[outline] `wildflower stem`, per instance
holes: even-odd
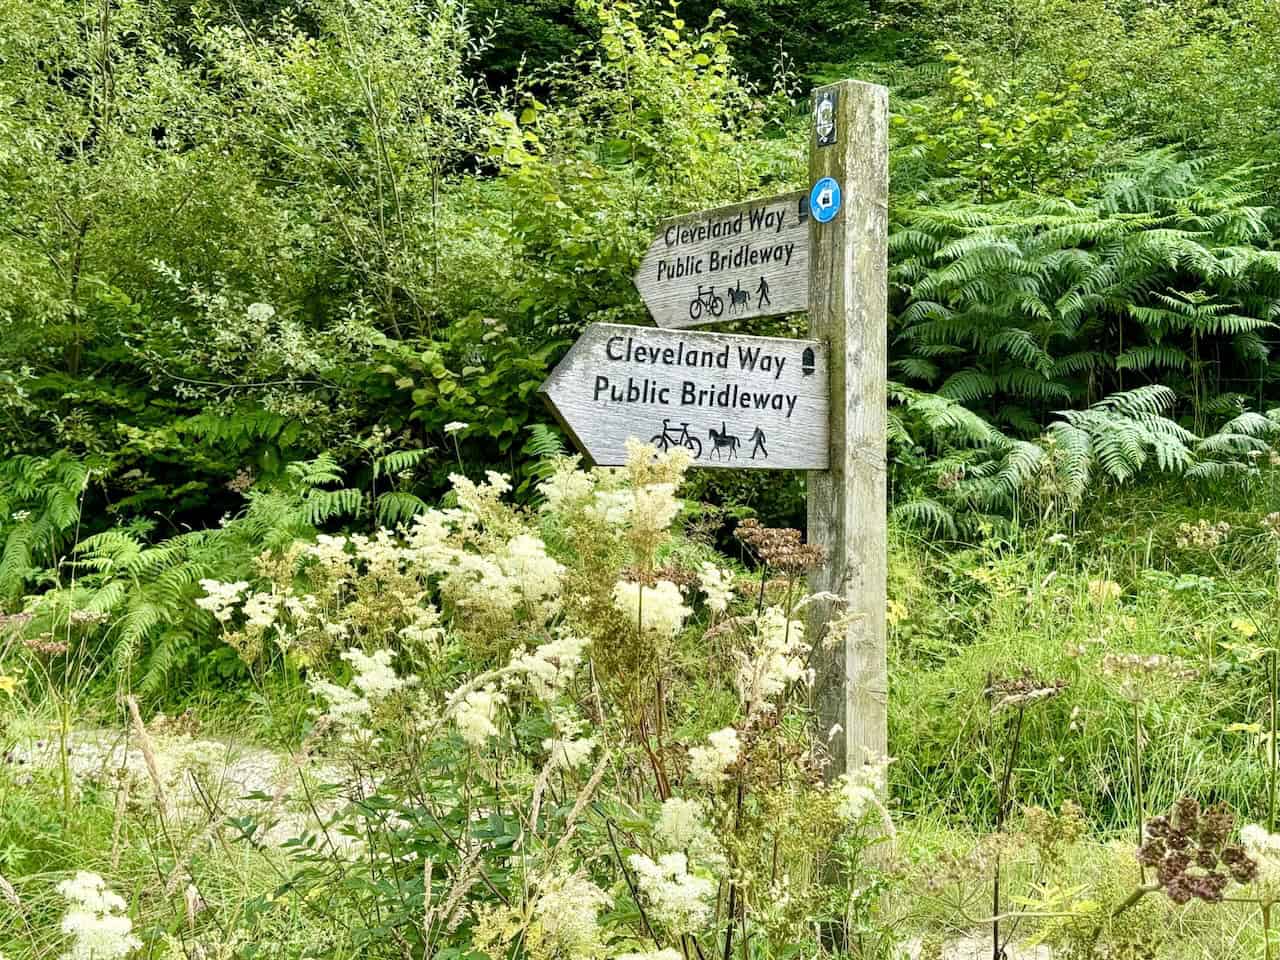
[[[1135,905],[1145,896],[1161,889],[1160,884],[1144,884],[1138,887],[1133,891],[1110,912],[1107,920],[1113,920]],[[1092,955],[1092,950],[1100,938],[1106,925],[1105,920],[1098,923],[1093,930],[1089,943],[1089,955]]]
[[[1019,749],[1025,711],[1025,705],[1019,705],[1010,746],[1002,776],[995,827],[997,834],[1002,830],[1007,812],[1012,773]],[[1001,960],[1003,953],[1000,941],[1000,873],[1001,869],[999,853],[994,857],[993,874],[992,914],[995,918],[992,923],[992,960]]]
[[[1270,722],[1268,784],[1269,795],[1268,806],[1268,833],[1274,833],[1276,828],[1277,786],[1277,711],[1278,679],[1280,675],[1280,650],[1271,649],[1269,677],[1269,716]]]
[[[1133,704],[1134,737],[1132,758],[1135,798],[1137,813],[1137,846],[1142,846],[1144,839],[1144,828],[1145,818],[1142,776],[1142,733],[1140,707],[1139,703],[1136,699]],[[1145,866],[1139,863],[1140,884],[1146,884]]]
[[[70,703],[68,697],[59,697],[59,758],[63,805],[63,828],[70,826],[72,802],[71,775],[69,760],[71,721]]]
[[[1123,901],[1114,908],[1111,914],[1111,918],[1116,918],[1140,901],[1146,894],[1158,891],[1161,887],[1157,884],[1144,884],[1137,888]]]
[[[1272,902],[1269,900],[1262,904],[1261,909],[1262,922],[1264,937],[1264,954],[1265,960],[1272,960],[1273,952],[1271,938],[1271,914]]]
[[[643,931],[645,935],[654,940],[657,945],[662,947],[649,921],[640,896],[631,873],[617,846],[613,822],[611,818],[605,815],[604,820],[609,838],[609,842],[640,916]]]

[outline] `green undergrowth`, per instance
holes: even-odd
[[[1263,521],[1277,502],[1270,487],[1249,494],[1225,492],[1211,501],[1189,495],[1181,486],[1146,486],[1118,492],[1087,506],[1070,525],[1033,525],[1012,533],[993,529],[977,544],[941,544],[898,531],[891,547],[890,618],[890,736],[894,795],[901,812],[990,827],[1011,733],[1006,715],[993,713],[986,691],[992,680],[1030,672],[1040,682],[1062,681],[1060,693],[1027,709],[1011,786],[1014,801],[1057,808],[1066,800],[1078,802],[1095,828],[1106,831],[1137,822],[1140,802],[1132,783],[1135,730],[1141,727],[1141,805],[1148,814],[1187,794],[1206,802],[1224,800],[1248,818],[1266,813],[1260,727],[1265,727],[1265,666],[1251,655],[1266,642],[1274,620],[1276,551]],[[1107,660],[1134,654],[1163,657],[1135,687]]]

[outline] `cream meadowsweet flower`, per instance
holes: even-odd
[[[121,960],[142,946],[141,941],[132,934],[132,921],[125,913],[127,906],[123,898],[108,889],[102,877],[88,872],[78,872],[75,877],[58,884],[57,891],[70,903],[61,925],[62,934],[71,939],[70,949],[62,955],[62,960]]]
[[[808,676],[804,662],[810,646],[804,640],[804,626],[801,621],[787,618],[783,611],[772,606],[758,618],[757,647],[753,653],[737,651],[738,668],[736,682],[740,696],[750,716],[771,710],[771,702],[792,683]]]
[[[709,879],[689,873],[686,855],[680,851],[661,855],[656,862],[643,854],[633,854],[629,859],[629,863],[636,875],[638,886],[649,905],[652,915],[671,933],[692,933],[706,926],[712,915],[712,902],[717,885]]]
[[[553,769],[571,770],[581,766],[589,761],[596,746],[595,738],[547,738],[542,741],[542,745],[549,753],[548,764]]]
[[[692,861],[714,871],[721,871],[727,864],[721,847],[706,821],[706,808],[702,801],[673,797],[664,802],[658,821],[654,826],[654,837],[665,849],[685,853]]]
[[[595,738],[580,736],[587,724],[571,710],[557,709],[553,712],[553,722],[558,736],[544,739],[541,746],[549,752],[548,765],[553,769],[575,769],[588,761],[596,746]]]
[[[634,500],[629,490],[622,489],[597,491],[585,514],[592,520],[610,526],[621,526],[629,520],[634,504]]]
[[[249,629],[258,630],[264,630],[270,628],[274,624],[282,604],[282,598],[271,593],[255,592],[245,600],[243,610],[246,620],[246,625]]]
[[[512,580],[528,601],[540,601],[558,594],[565,567],[547,555],[545,545],[541,539],[523,533],[511,539],[506,545],[504,553],[498,558],[498,564],[503,573]]]
[[[392,666],[393,652],[386,649],[376,651],[370,656],[357,649],[353,648],[342,653],[341,659],[349,663],[354,671],[353,683],[373,704],[379,702],[397,691],[414,684],[417,679],[412,675],[398,676]]]
[[[538,485],[538,490],[544,501],[541,510],[545,512],[559,513],[570,507],[583,504],[592,497],[597,482],[592,475],[578,468],[579,458],[571,457],[558,462],[552,475]]]
[[[471,691],[454,709],[454,719],[460,734],[467,743],[482,748],[490,737],[497,735],[498,729],[495,722],[499,706],[506,702],[506,697],[491,684],[481,689]]]
[[[466,429],[470,426],[468,423],[460,421],[451,421],[444,426],[444,432],[451,435]]]
[[[550,700],[558,696],[573,679],[583,660],[585,649],[589,641],[566,631],[546,643],[540,645],[531,652],[521,652],[512,657],[509,665],[519,674],[534,696],[543,700]]]
[[[670,948],[645,952],[620,954],[614,960],[684,960],[684,958],[677,950]]]
[[[701,564],[698,574],[699,582],[705,597],[708,609],[718,614],[723,613],[734,598],[733,576],[730,571],[721,569],[709,561]]]
[[[688,772],[691,779],[706,786],[712,787],[719,786],[727,779],[726,769],[738,760],[740,749],[740,743],[737,730],[731,727],[708,734],[706,746],[697,746],[690,749],[689,756]]]
[[[679,588],[671,581],[659,580],[651,587],[643,588],[640,584],[628,581],[618,581],[614,591],[614,606],[627,616],[633,626],[663,639],[674,637],[692,611],[684,603]]]
[[[323,715],[336,727],[345,728],[354,726],[371,715],[373,707],[368,699],[345,687],[323,680],[311,680],[308,685],[310,693],[328,703]]]
[[[206,595],[195,600],[196,606],[209,611],[221,624],[229,622],[234,613],[234,608],[241,596],[249,587],[248,581],[241,581],[226,583],[212,579],[201,579],[199,582]]]
[[[880,809],[879,797],[886,789],[886,770],[890,760],[884,759],[873,763],[865,764],[858,769],[842,775],[833,786],[838,796],[838,812],[847,821],[854,824],[860,823],[871,809]]]
[[[542,949],[534,951],[537,955],[584,960],[603,956],[604,950],[598,917],[600,910],[609,905],[610,899],[604,891],[583,876],[560,874],[544,880],[533,904],[533,915],[537,923],[537,939]]]
[[[392,666],[393,653],[389,650],[381,650],[369,655],[353,647],[342,654],[340,658],[350,664],[353,671],[352,688],[339,686],[328,681],[318,679],[310,681],[309,688],[314,695],[326,701],[327,705],[324,715],[337,729],[351,731],[363,726],[378,705],[394,693],[416,683],[414,675],[398,676]]]
[[[418,606],[413,609],[411,622],[401,629],[398,634],[404,640],[421,645],[433,650],[442,642],[447,632],[442,625],[440,611],[434,606],[429,604],[425,606]]]
[[[306,555],[315,558],[323,569],[332,576],[342,580],[353,573],[352,556],[347,550],[348,541],[346,537],[318,534],[315,542],[306,549]]]

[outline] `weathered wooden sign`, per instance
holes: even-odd
[[[808,191],[691,214],[663,224],[633,280],[660,329],[604,324],[591,325],[540,389],[578,448],[599,466],[625,464],[628,438],[687,449],[698,467],[807,469],[807,538],[826,547],[827,561],[809,577],[816,600],[807,606],[808,634],[815,641],[815,707],[830,755],[829,776],[859,769],[887,752],[886,573],[886,484],[888,101],[885,87],[844,80],[814,91]],[[680,331],[690,326],[807,310],[812,340],[793,340]],[[837,635],[827,636],[834,621],[843,626]]]
[[[703,211],[662,223],[633,280],[656,323],[663,328],[684,328],[711,323],[804,311],[809,304],[809,199],[806,191]]]
[[[698,467],[826,470],[829,460],[829,398],[827,346],[819,341],[673,331],[614,324],[595,324],[588,328],[539,389],[579,448],[598,466],[623,465],[627,460],[626,442],[630,437],[653,444],[660,450],[686,448]]]

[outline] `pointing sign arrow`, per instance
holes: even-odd
[[[671,331],[612,324],[594,324],[585,331],[539,390],[582,452],[597,466],[623,465],[627,459],[626,442],[630,437],[655,444],[660,449],[685,448],[699,467],[826,470],[829,462],[829,399],[827,346],[819,341]]]
[[[656,323],[663,328],[684,328],[718,322],[798,312],[808,309],[809,271],[809,194],[795,193],[690,214],[662,223],[633,280]]]

